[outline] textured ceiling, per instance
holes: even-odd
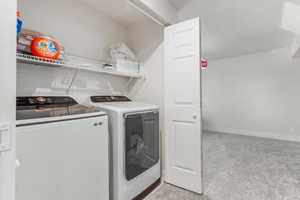
[[[110,17],[122,25],[126,27],[132,24],[145,20],[147,20],[147,17],[142,14],[130,5],[127,1],[128,0],[78,0],[94,8],[105,15]]]
[[[239,0],[192,0],[183,7],[179,12],[180,21],[198,16],[200,16],[202,23],[202,42],[203,56],[210,58],[218,58],[229,57],[269,50],[289,46],[295,38],[295,34],[283,28],[282,23],[286,12],[290,12],[285,10],[286,4],[294,0],[253,0],[249,1]],[[299,1],[295,0],[294,2],[299,4]],[[298,14],[294,16],[295,20]],[[291,19],[286,22],[290,23]],[[298,26],[300,26],[298,21]]]
[[[180,9],[184,7],[187,3],[191,1],[192,0],[168,0],[172,5],[178,9]]]
[[[252,0],[250,1],[236,0],[167,0],[178,9],[179,20],[184,20],[200,16],[202,23],[202,42],[203,56],[210,58],[220,58],[229,57],[269,50],[287,46],[291,44],[295,37],[294,33],[284,28],[282,24],[285,15],[290,12],[285,10],[286,4],[293,2],[300,5],[299,0]],[[127,0],[77,0],[83,2],[114,19],[119,23],[126,27],[132,24],[145,21],[149,19],[128,4]],[[288,19],[294,17],[290,15]],[[286,20],[288,23],[292,20]]]

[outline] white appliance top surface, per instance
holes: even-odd
[[[93,106],[100,108],[114,111],[119,112],[131,112],[149,110],[158,110],[159,108],[159,106],[151,104],[142,103],[138,102],[111,102],[107,103],[92,103]]]
[[[37,124],[53,122],[57,122],[66,120],[70,120],[84,118],[88,118],[98,116],[107,115],[98,108],[85,106],[80,104],[72,98],[68,96],[29,96],[27,97],[17,97],[16,102],[17,106],[16,113],[16,122],[17,126],[24,125]]]
[[[62,121],[71,120],[81,119],[100,116],[103,116],[108,115],[104,112],[102,111],[98,111],[100,112],[82,114],[70,115],[64,116],[50,117],[33,119],[19,120],[16,121],[16,125],[18,126],[27,125],[31,125],[47,123],[58,122]]]

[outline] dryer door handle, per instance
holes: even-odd
[[[127,113],[122,116],[125,118],[127,118],[132,115],[144,114],[148,114],[151,113],[156,114],[160,112],[157,110],[149,110],[147,111],[133,112]]]

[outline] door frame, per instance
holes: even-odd
[[[0,56],[0,90],[1,94],[0,115],[0,123],[2,126],[1,136],[3,144],[9,144],[9,150],[0,152],[0,200],[15,200],[15,133],[16,87],[16,22],[17,0],[1,0],[0,3],[0,45],[2,49]]]

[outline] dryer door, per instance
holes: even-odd
[[[159,112],[146,112],[148,113],[128,114],[125,117],[125,124],[126,128],[125,137],[126,143],[125,147],[126,153],[125,158],[125,167],[126,165],[125,174],[127,180],[130,180],[141,174],[156,164],[159,160]]]

